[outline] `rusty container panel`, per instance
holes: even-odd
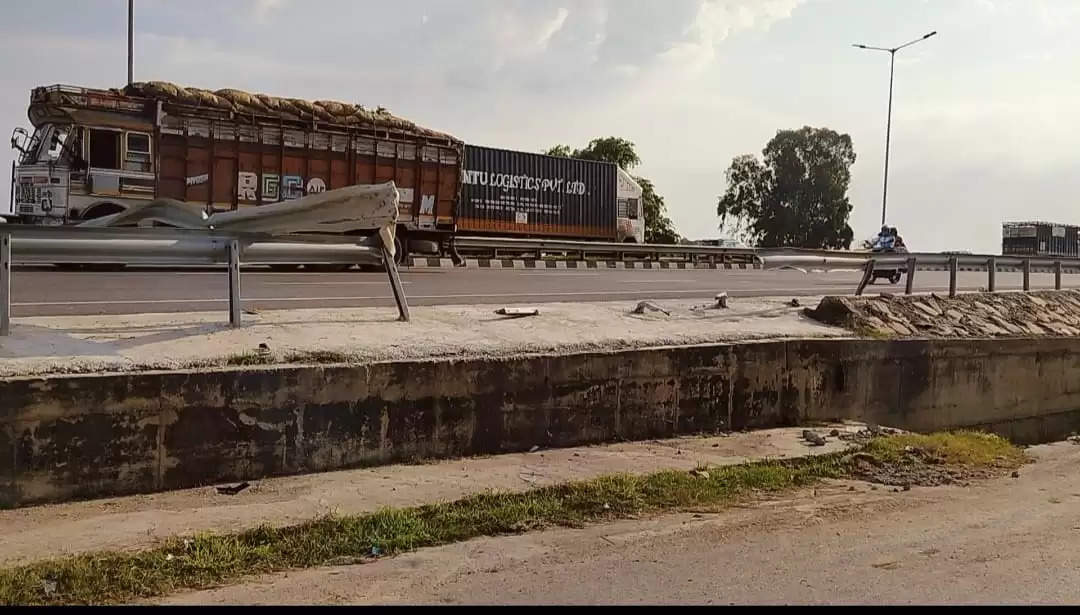
[[[364,134],[361,128],[351,135],[347,132],[284,130],[270,124],[236,124],[222,120],[210,121],[177,112],[172,117],[171,130],[159,137],[160,158],[158,180],[158,195],[220,210],[258,205],[299,198],[308,194],[353,185],[394,181],[401,196],[400,224],[412,229],[451,231],[460,191],[461,144],[450,142],[428,142],[425,138],[407,134]]]
[[[576,238],[615,241],[617,228],[616,164],[548,156],[532,153],[466,145],[464,169],[462,173],[462,197],[457,210],[457,227],[459,232]]]

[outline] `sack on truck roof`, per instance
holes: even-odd
[[[309,101],[301,99],[278,97],[261,94],[254,94],[231,88],[226,88],[215,91],[179,86],[168,82],[150,81],[134,83],[121,90],[127,95],[158,99],[181,105],[221,109],[243,114],[276,115],[292,120],[317,121],[347,125],[359,125],[375,123],[400,130],[414,132],[429,136],[456,140],[450,135],[421,127],[410,121],[393,115],[380,106],[373,112],[360,105],[328,100]]]

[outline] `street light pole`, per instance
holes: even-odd
[[[885,48],[856,44],[852,45],[860,49],[889,52],[890,56],[890,71],[886,137],[885,149],[884,170],[881,223],[884,227],[886,220],[886,215],[888,180],[890,146],[891,136],[891,119],[895,62],[896,52],[904,48],[934,36],[938,33],[934,31],[919,38],[894,48]]]
[[[133,83],[133,0],[129,0],[128,5],[128,47],[127,82],[129,86]]]

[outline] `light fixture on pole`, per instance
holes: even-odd
[[[889,91],[886,138],[884,172],[882,206],[882,226],[886,224],[886,210],[890,145],[891,131],[891,115],[893,92],[893,78],[896,52],[907,47],[936,35],[938,31],[933,31],[919,38],[894,48],[887,48],[871,46],[860,44],[854,44],[853,46],[860,49],[886,52],[890,53],[890,70]]]

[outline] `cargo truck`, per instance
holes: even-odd
[[[34,131],[15,128],[11,143],[20,153],[12,171],[12,211],[17,221],[28,224],[72,224],[121,212],[137,203],[167,197],[208,212],[258,206],[350,185],[395,182],[400,203],[396,252],[401,258],[412,249],[430,253],[451,254],[454,234],[571,238],[585,240],[644,242],[644,221],[640,187],[617,165],[466,145],[454,136],[419,126],[380,109],[330,101],[309,101],[228,90],[211,91],[159,82],[136,83],[121,89],[96,89],[59,85],[33,89],[28,114]],[[334,232],[367,232],[343,227]]]
[[[1028,221],[1024,222],[1003,222],[1002,243],[1002,254],[1016,256],[1060,256],[1074,258],[1080,257],[1080,229],[1075,226],[1037,221]]]

